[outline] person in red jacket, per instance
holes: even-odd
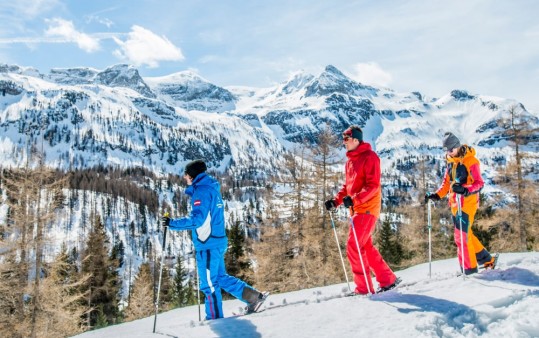
[[[446,153],[447,166],[442,183],[436,192],[427,192],[425,196],[425,203],[429,200],[437,201],[448,195],[454,226],[454,240],[456,244],[459,262],[466,276],[478,272],[478,263],[487,268],[494,268],[496,264],[496,257],[492,257],[472,231],[474,217],[479,205],[479,193],[484,185],[480,169],[480,163],[476,156],[475,149],[467,145],[461,145],[460,141],[451,131],[444,134],[443,148]],[[461,207],[462,216],[458,217],[458,202]]]
[[[379,285],[377,292],[383,292],[393,288],[400,281],[386,263],[377,249],[373,246],[372,237],[376,222],[380,214],[381,204],[381,179],[380,160],[378,156],[372,149],[370,144],[363,142],[363,134],[361,128],[357,126],[351,126],[343,132],[343,142],[347,151],[346,155],[348,159],[345,165],[345,182],[342,188],[334,198],[325,202],[326,210],[331,211],[342,204],[349,208],[351,213],[349,238],[347,244],[347,256],[353,272],[356,286],[355,293],[360,294],[368,294],[374,291],[371,275],[372,270]],[[358,251],[360,247],[361,257]]]

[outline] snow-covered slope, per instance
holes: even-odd
[[[267,130],[253,128],[241,118],[227,114],[220,114],[217,119],[215,114],[202,111],[190,111],[170,105],[165,101],[153,98],[155,96],[132,68],[117,66],[98,73],[87,70],[71,70],[62,72],[72,77],[56,77],[57,82],[13,72],[0,73],[0,131],[0,160],[6,166],[18,166],[24,163],[29,145],[43,145],[48,163],[55,167],[66,169],[70,167],[85,168],[99,165],[112,165],[122,167],[142,166],[159,173],[179,173],[187,161],[199,158],[205,158],[211,167],[222,171],[233,163],[238,167],[271,168],[276,166],[275,159],[285,150]],[[64,83],[78,83],[73,85]]]
[[[235,97],[227,90],[212,84],[191,71],[185,71],[162,77],[147,77],[145,80],[159,98],[171,105],[187,110],[195,110],[211,112],[221,112],[234,110]]]
[[[163,313],[158,316],[156,334],[152,334],[154,316],[143,319],[81,334],[79,338],[100,337],[123,337],[136,338],[166,336],[171,337],[266,337],[295,337],[299,338],[328,337],[533,337],[539,337],[539,252],[528,253],[502,253],[499,260],[499,268],[463,278],[457,276],[458,267],[457,258],[432,262],[432,278],[429,278],[429,264],[422,264],[396,273],[404,280],[398,289],[367,297],[342,297],[344,291],[348,291],[347,283],[269,296],[266,302],[266,311],[248,316],[235,317],[231,315],[242,306],[241,301],[224,301],[225,319],[198,322],[198,307],[192,306]]]

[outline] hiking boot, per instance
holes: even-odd
[[[484,263],[484,268],[487,269],[494,269],[496,267],[497,261],[499,254],[495,254],[491,259],[489,262]]]
[[[257,312],[265,301],[269,294],[270,293],[266,291],[261,293],[259,291],[258,296],[258,297],[253,301],[249,303],[245,310],[245,314],[249,314],[252,313]]]
[[[379,287],[376,292],[377,293],[381,293],[395,288],[401,281],[400,277],[397,277],[397,278],[394,283],[388,286],[384,287]]]

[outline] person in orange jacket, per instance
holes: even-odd
[[[351,126],[343,132],[343,142],[347,151],[346,155],[348,159],[345,165],[345,182],[341,190],[336,194],[334,198],[325,202],[326,210],[331,211],[342,204],[351,209],[351,224],[347,246],[347,256],[353,272],[356,287],[354,292],[358,294],[367,294],[374,291],[371,275],[372,270],[379,285],[378,293],[394,288],[399,280],[384,260],[378,250],[373,246],[372,237],[376,222],[380,214],[381,204],[381,179],[380,160],[378,156],[372,149],[370,144],[363,141],[363,134],[361,128],[357,126]],[[358,251],[358,245],[361,252],[361,259]]]
[[[472,228],[474,217],[479,205],[479,193],[484,185],[480,170],[480,163],[476,156],[475,149],[467,145],[461,145],[460,141],[451,131],[444,134],[443,148],[446,153],[447,166],[441,186],[434,192],[426,192],[425,201],[432,200],[437,201],[449,194],[449,204],[451,209],[454,226],[454,238],[457,248],[459,263],[466,275],[478,272],[478,264],[483,264],[485,268],[494,268],[495,260],[473,233]],[[461,206],[461,218],[458,217],[458,202]]]

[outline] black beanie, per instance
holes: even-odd
[[[363,142],[363,134],[361,128],[358,126],[351,126],[343,132],[343,136],[346,136],[354,138],[361,142]]]
[[[195,160],[188,163],[185,168],[184,173],[188,175],[193,179],[194,179],[201,173],[205,172],[207,169],[207,167],[204,161],[199,159],[200,160]]]

